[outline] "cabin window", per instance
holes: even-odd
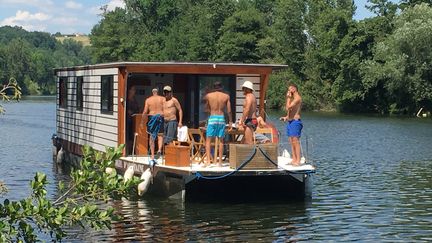
[[[76,109],[79,110],[83,110],[83,78],[82,76],[78,76],[76,80]]]
[[[59,82],[59,107],[63,108],[67,108],[67,77],[60,77]]]
[[[113,111],[113,76],[111,75],[101,76],[101,112],[108,113],[112,113]]]

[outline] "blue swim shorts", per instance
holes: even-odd
[[[287,123],[286,128],[286,133],[288,137],[301,137],[301,131],[303,127],[302,121],[300,119],[298,120],[292,120]]]
[[[224,137],[225,133],[225,120],[224,115],[211,115],[208,120],[208,124],[206,132],[206,137]]]

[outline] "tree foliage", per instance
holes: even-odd
[[[399,4],[391,0],[368,0],[366,6],[375,16],[360,21],[353,19],[356,8],[352,0],[239,0],[222,0],[218,1],[202,0],[125,0],[125,9],[117,8],[112,11],[105,10],[99,23],[91,31],[91,47],[83,47],[73,42],[58,43],[49,34],[40,32],[27,32],[19,28],[2,27],[0,33],[0,67],[0,80],[6,80],[14,75],[23,89],[23,93],[52,93],[55,89],[52,75],[46,73],[54,67],[101,62],[128,61],[183,61],[265,63],[287,64],[287,70],[272,77],[269,91],[272,95],[267,98],[272,107],[283,107],[284,93],[276,93],[289,81],[299,84],[306,109],[335,109],[345,112],[373,112],[386,113],[401,112],[412,113],[419,105],[432,110],[428,100],[428,66],[428,57],[413,54],[428,37],[429,20],[416,25],[412,12],[418,6],[423,6],[424,12],[432,6],[429,0],[401,0]],[[394,58],[398,57],[399,62],[393,61],[395,65],[410,66],[402,77],[382,74],[383,70],[391,71],[383,63],[392,63],[385,54],[389,47]],[[401,79],[413,86],[402,92],[395,83],[400,83]],[[403,41],[409,41],[410,51],[402,46]],[[407,23],[412,25],[412,30],[402,28]],[[410,98],[400,98],[401,93]],[[410,38],[403,39],[407,32]],[[421,92],[420,86],[427,87]],[[429,49],[421,47],[426,53]],[[424,31],[420,32],[419,25]]]
[[[414,113],[417,107],[425,106],[430,107],[432,98],[432,48],[430,44],[432,40],[432,8],[426,4],[418,4],[405,10],[402,14],[395,19],[395,30],[391,35],[376,46],[374,60],[366,61],[362,70],[364,77],[363,82],[371,88],[380,89],[386,100],[387,105],[380,109],[389,109],[389,112],[396,113]]]
[[[90,227],[94,229],[110,228],[112,221],[118,219],[111,207],[102,210],[94,204],[94,200],[107,200],[111,198],[117,199],[131,196],[131,188],[135,188],[140,181],[137,177],[124,183],[123,177],[114,173],[105,173],[106,168],[113,168],[115,160],[120,157],[123,146],[116,148],[107,148],[106,152],[102,153],[85,146],[83,150],[83,156],[80,169],[71,171],[71,182],[67,186],[60,182],[57,189],[62,193],[57,199],[53,200],[48,196],[46,187],[48,183],[46,175],[38,172],[30,183],[31,193],[28,197],[18,201],[11,201],[6,198],[0,206],[0,242],[36,242],[41,233],[49,236],[55,241],[61,241],[66,235],[64,226],[73,226]]]
[[[19,27],[4,26],[0,28],[0,80],[9,80],[11,77],[15,78],[22,89],[23,94],[54,94],[56,89],[55,82],[52,70],[57,67],[76,65],[89,64],[91,60],[89,48],[75,41],[71,40],[66,40],[62,43],[58,41],[48,33],[40,32],[28,32]]]

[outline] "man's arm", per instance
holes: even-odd
[[[176,98],[174,98],[174,102],[175,106],[179,113],[179,119],[178,126],[181,127],[182,125],[183,114],[181,106],[179,102]]]
[[[144,117],[147,113],[148,115],[149,110],[149,106],[147,101],[146,99],[143,111],[141,120],[140,125],[141,126],[142,126],[144,125],[143,120],[144,122]]]
[[[204,103],[204,111],[206,112],[210,112],[210,108],[208,98],[208,94],[206,94],[202,99],[202,103]]]
[[[226,103],[227,114],[228,112],[229,126],[231,129],[232,125],[232,112],[231,107],[230,98],[229,95]]]
[[[293,100],[291,102],[291,98],[289,104],[287,106],[288,110],[290,110],[297,105],[300,101],[299,97],[294,96]]]
[[[285,121],[287,121],[289,118],[290,111],[291,101],[291,94],[289,90],[286,95],[286,103],[285,107],[287,114],[286,112],[286,116],[280,118],[280,120]]]
[[[147,101],[146,99],[143,111],[143,117],[146,113],[147,115],[149,111],[149,106]]]

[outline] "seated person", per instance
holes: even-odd
[[[267,143],[272,142],[267,136],[261,133],[255,133],[255,139],[256,143]],[[270,125],[269,127],[261,116],[258,116],[257,119],[258,127],[261,128],[270,128]]]

